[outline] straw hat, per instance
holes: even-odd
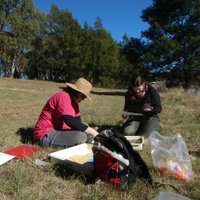
[[[80,92],[86,96],[90,101],[91,102],[92,102],[91,98],[89,96],[91,89],[92,91],[92,86],[90,82],[83,78],[79,78],[74,84],[70,83],[67,82],[67,84],[66,82],[67,86],[79,92]]]

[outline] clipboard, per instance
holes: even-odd
[[[140,113],[136,113],[125,111],[123,111],[122,114],[129,116],[146,116],[144,114]]]

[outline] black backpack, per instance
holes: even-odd
[[[148,168],[146,164],[138,152],[133,149],[129,141],[122,134],[117,131],[112,132],[112,131],[108,129],[103,131],[98,135],[94,138],[94,144],[92,148],[93,153],[94,157],[94,165],[96,176],[100,178],[104,182],[112,184],[116,186],[122,190],[126,187],[124,186],[130,185],[136,182],[139,178],[143,178],[147,180],[151,184],[153,183],[152,178],[149,172]]]

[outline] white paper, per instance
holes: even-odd
[[[4,153],[0,152],[0,165],[2,165],[7,162],[13,159],[14,157],[15,159],[15,156]]]
[[[125,111],[123,111],[122,114],[129,116],[144,116],[144,114],[140,113],[136,113]]]

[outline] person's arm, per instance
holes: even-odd
[[[128,90],[125,95],[124,99],[125,99],[124,107],[122,115],[122,119],[126,120],[127,118],[128,120],[128,115],[124,114],[127,112],[128,112],[130,107],[131,102],[130,98],[131,99],[130,91]]]
[[[149,94],[151,98],[151,101],[149,105],[147,106],[148,105],[144,105],[143,109],[144,113],[148,114],[146,115],[156,114],[160,113],[162,111],[162,107],[161,103],[160,96],[157,90],[151,86],[149,86]]]
[[[94,137],[95,137],[99,134],[95,129],[91,127],[87,127],[87,129],[85,131],[86,133],[92,135]]]
[[[129,111],[131,103],[131,94],[129,90],[128,90],[125,95],[124,99],[125,99],[124,107],[124,111]]]
[[[161,112],[162,111],[162,107],[159,93],[158,92],[156,89],[153,89],[153,99],[152,100],[153,112],[157,114]]]
[[[92,135],[94,137],[99,133],[94,129],[88,126],[81,122],[80,118],[78,116],[77,118],[70,115],[63,115],[62,117],[65,123],[72,128],[76,130],[79,130],[88,134]]]

